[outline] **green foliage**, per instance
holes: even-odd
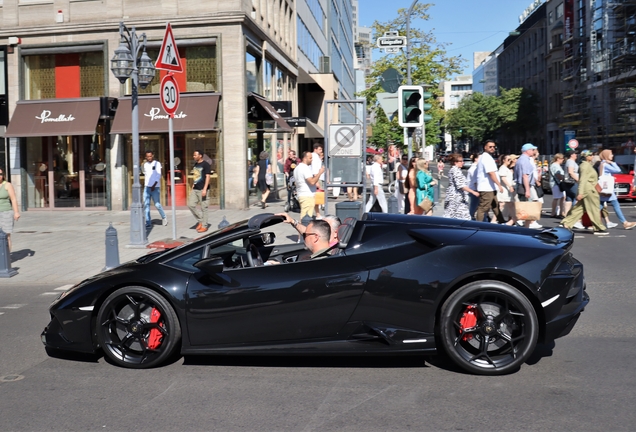
[[[414,27],[413,23],[418,20],[429,20],[428,10],[432,4],[416,4],[411,19],[411,52],[410,56],[411,64],[411,77],[413,85],[431,85],[424,90],[433,93],[433,98],[426,100],[434,106],[426,113],[432,115],[432,120],[426,123],[426,144],[431,145],[439,143],[439,137],[441,133],[440,124],[444,114],[436,98],[439,94],[438,86],[439,82],[446,80],[452,75],[460,72],[463,61],[458,57],[447,57],[444,44],[438,43],[432,33]],[[367,83],[370,87],[358,95],[366,98],[368,107],[375,112],[375,123],[373,127],[373,136],[369,138],[369,142],[377,146],[386,147],[389,142],[394,142],[403,148],[403,129],[397,124],[397,117],[390,123],[377,101],[376,94],[385,91],[381,86],[380,76],[389,68],[393,68],[399,71],[404,76],[406,85],[406,70],[407,62],[405,48],[396,54],[388,54],[374,61],[371,71],[367,76]],[[406,18],[408,9],[399,9],[397,17],[389,21],[372,23],[373,41],[388,31],[398,31],[400,35],[406,36]]]
[[[539,125],[538,114],[538,95],[534,92],[521,88],[515,88],[507,90],[502,88],[499,96],[486,96],[481,93],[474,93],[463,98],[460,102],[458,108],[450,110],[446,113],[445,122],[447,130],[455,139],[463,139],[469,137],[477,143],[481,143],[488,139],[494,139],[498,135],[502,135],[523,137],[536,131]]]

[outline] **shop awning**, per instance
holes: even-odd
[[[5,134],[6,137],[30,137],[72,135],[94,135],[100,114],[100,98],[83,98],[81,99],[46,99],[40,100],[18,101],[14,112]]]
[[[277,130],[291,133],[292,129],[287,123],[277,112],[277,111],[269,102],[259,95],[252,93],[248,93],[248,119],[253,120],[274,120],[278,126]]]
[[[309,120],[307,120],[306,124],[306,128],[304,136],[306,138],[324,138],[324,132],[322,128],[321,128],[315,123]]]
[[[207,131],[216,130],[216,118],[218,106],[221,95],[217,93],[186,93],[180,95],[180,101],[173,120],[173,132]],[[138,101],[139,125],[139,133],[168,133],[168,116],[163,109],[158,94],[149,96],[139,96]],[[119,103],[110,134],[128,134],[132,132],[132,109],[130,97],[119,98]]]

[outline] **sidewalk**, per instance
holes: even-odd
[[[18,274],[10,278],[0,278],[0,288],[4,286],[24,284],[37,285],[58,285],[75,284],[101,271],[105,265],[105,232],[110,222],[117,231],[120,263],[130,261],[148,253],[150,249],[126,248],[130,241],[130,211],[27,211],[21,213],[21,218],[15,224],[12,236],[13,248],[11,255],[13,268],[18,269]],[[210,232],[215,231],[225,215],[228,222],[235,223],[261,213],[276,213],[283,212],[285,198],[274,202],[270,202],[265,210],[253,205],[248,210],[218,210],[209,212]],[[163,227],[154,206],[150,212],[153,218],[153,227],[147,235],[149,243],[164,240],[172,240],[172,220],[170,208],[165,209],[169,222],[168,226]],[[195,220],[189,210],[177,210],[177,238],[193,239],[202,236],[194,230]],[[279,242],[296,241],[295,233],[287,225],[273,226]],[[347,198],[342,193],[338,200],[329,200],[329,212],[335,215],[335,204]],[[443,214],[443,204],[437,204],[434,212],[437,217]],[[299,213],[292,213],[293,218]]]

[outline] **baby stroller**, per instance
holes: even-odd
[[[291,211],[298,212],[300,211],[300,205],[298,199],[295,179],[293,175],[290,175],[287,180],[287,186],[288,196],[287,201],[284,206],[284,211],[287,212]]]

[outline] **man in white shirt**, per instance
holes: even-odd
[[[384,214],[388,212],[387,204],[383,188],[383,180],[382,161],[383,159],[381,155],[374,155],[374,162],[369,172],[372,190],[368,202],[367,202],[365,211],[369,212],[377,199]]]
[[[314,152],[312,153],[311,168],[312,174],[314,175],[318,174],[322,167],[324,173],[323,156],[323,144],[319,143],[314,143],[313,148]],[[319,181],[317,184],[317,188],[324,190],[324,174],[319,175]],[[320,216],[320,212],[319,205],[315,205],[315,213],[317,218],[321,217]]]
[[[151,197],[162,219],[162,223],[165,227],[168,223],[166,215],[160,203],[161,176],[162,164],[155,160],[153,151],[146,151],[145,156],[146,160],[143,165],[144,181],[145,185],[143,195],[146,228],[151,228],[152,224],[150,214],[150,201]]]
[[[317,173],[313,174],[311,169],[312,159],[312,153],[306,150],[302,155],[302,160],[294,170],[294,176],[296,183],[296,187],[298,199],[301,208],[300,213],[300,217],[301,221],[306,218],[312,219],[315,215],[315,199],[316,185],[320,177],[324,172],[324,167],[320,167]]]
[[[477,190],[476,175],[475,175],[480,155],[476,154],[471,155],[472,163],[466,174],[467,182],[468,187],[474,190]],[[470,199],[469,208],[471,218],[475,221],[475,216],[479,203],[479,197],[470,194],[469,199]]]
[[[497,197],[497,191],[502,192],[504,191],[499,179],[497,166],[492,156],[495,153],[496,145],[494,141],[487,141],[484,145],[484,151],[479,160],[476,170],[476,176],[477,190],[480,195],[480,200],[476,215],[476,221],[483,221],[484,215],[489,213],[489,209],[493,211],[498,223],[505,224],[506,222],[499,208]]]

